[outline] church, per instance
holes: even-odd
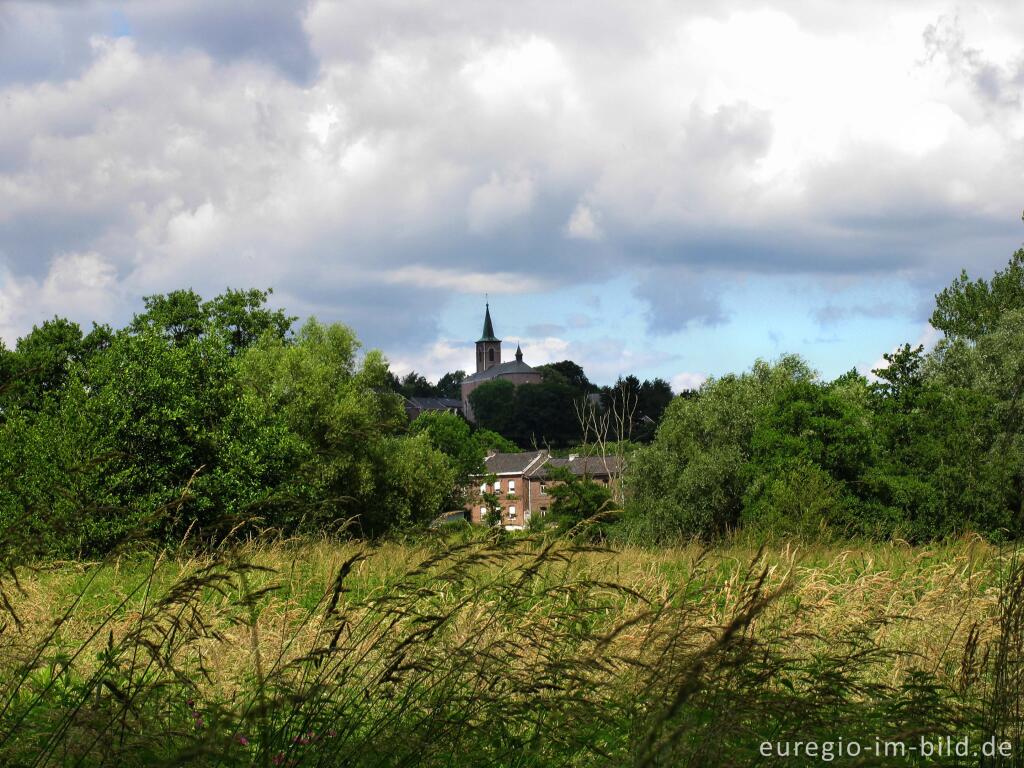
[[[502,362],[501,340],[495,336],[488,303],[485,308],[485,317],[481,337],[476,343],[476,371],[461,382],[461,396],[463,413],[470,422],[475,422],[469,398],[470,393],[481,384],[498,379],[505,379],[516,385],[541,383],[542,378],[541,373],[524,362],[521,348],[517,345],[514,361]]]

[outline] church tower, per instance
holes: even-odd
[[[482,336],[476,343],[477,361],[476,373],[480,373],[492,367],[501,363],[501,340],[495,337],[488,303],[485,310],[485,315]]]

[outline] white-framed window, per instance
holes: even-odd
[[[481,508],[480,506],[480,517],[481,521],[486,519],[488,515],[488,511],[486,507],[482,506]]]
[[[513,520],[517,518],[516,507],[513,505],[509,506],[507,511],[508,519]]]
[[[508,482],[508,493],[513,494],[511,493],[515,493],[515,488],[516,484],[514,479],[510,479]]]
[[[501,493],[501,483],[500,479],[494,482],[493,491],[496,495]]]
[[[487,485],[488,484],[484,483],[480,485],[480,493],[482,494],[487,492]]]

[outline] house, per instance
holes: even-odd
[[[542,379],[541,373],[524,362],[521,348],[517,345],[514,361],[502,362],[501,341],[495,336],[488,303],[485,307],[485,317],[481,337],[476,343],[476,371],[461,382],[461,396],[463,413],[469,421],[475,422],[469,398],[470,393],[481,384],[498,379],[505,379],[516,385],[541,383]]]
[[[524,529],[533,517],[546,515],[554,498],[549,495],[550,483],[548,469],[554,467],[564,467],[577,476],[587,476],[592,480],[606,485],[612,483],[621,471],[622,465],[618,456],[584,457],[572,455],[566,458],[553,457],[545,450],[517,453],[490,453],[485,460],[486,475],[479,477],[480,483],[470,491],[466,509],[470,522],[490,524],[492,512],[501,515],[501,524],[508,529],[519,530]],[[490,508],[483,494],[492,494],[497,497],[496,507],[491,500]]]

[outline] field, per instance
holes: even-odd
[[[614,550],[557,540],[495,537],[462,530],[426,542],[369,544],[306,540],[252,543],[204,556],[124,555],[99,563],[63,563],[19,570],[4,579],[4,622],[0,646],[0,765],[505,765],[1020,765],[1023,578],[1016,553],[970,538],[920,548],[899,544],[753,546],[740,540],[711,549]],[[945,736],[970,740],[970,755],[922,757],[921,745]],[[983,757],[979,750],[994,736],[1004,756]],[[868,752],[885,744],[894,750],[884,759]]]

